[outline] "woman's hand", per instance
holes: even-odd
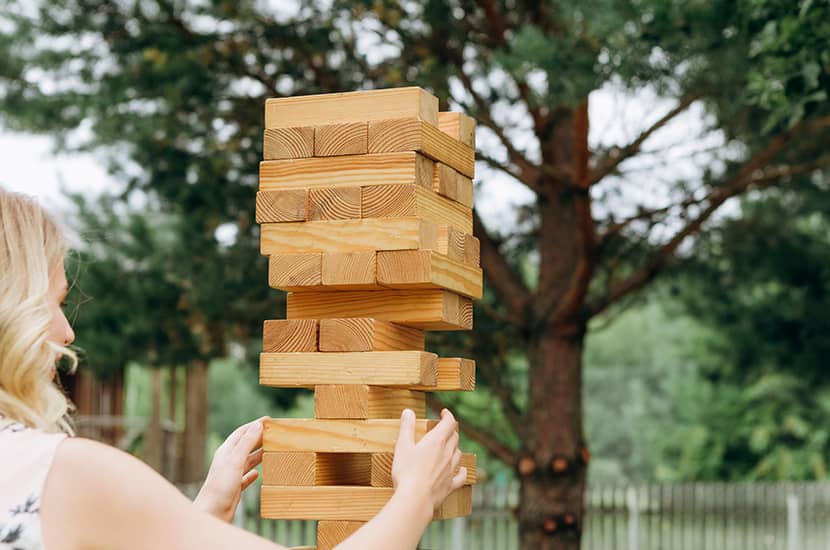
[[[264,417],[237,428],[216,451],[205,483],[193,503],[203,510],[229,523],[233,517],[241,497],[242,492],[256,480],[258,473],[255,469],[262,461],[263,452],[262,445],[263,420],[268,417]]]
[[[416,444],[415,439],[416,418],[414,412],[407,409],[402,412],[400,433],[396,446],[392,470],[392,476],[396,491],[404,492],[412,497],[416,503],[424,503],[423,512],[431,518],[434,510],[444,501],[451,492],[463,486],[467,476],[466,468],[461,467],[457,474],[453,474],[460,464],[461,454],[458,448],[459,436],[457,430],[457,423],[452,414],[445,408],[441,413],[441,421]]]

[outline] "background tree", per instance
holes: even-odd
[[[498,349],[500,359],[479,355],[480,376],[499,405],[507,435],[501,438],[465,417],[465,431],[520,474],[521,486],[520,524],[523,549],[575,548],[579,545],[588,454],[582,424],[582,354],[589,320],[619,309],[687,251],[686,241],[709,226],[714,214],[734,196],[780,183],[827,166],[821,147],[830,123],[825,97],[828,81],[828,6],[822,2],[769,0],[695,2],[664,0],[521,1],[455,0],[331,2],[327,7],[302,5],[296,12],[266,9],[259,3],[215,0],[207,3],[74,0],[44,3],[4,2],[7,33],[0,42],[0,80],[5,122],[15,128],[60,134],[68,147],[109,148],[114,174],[126,182],[125,201],[136,193],[149,195],[155,208],[177,216],[176,235],[182,255],[172,275],[191,282],[184,295],[193,312],[188,331],[202,343],[189,371],[203,374],[206,356],[223,355],[238,324],[226,309],[230,303],[247,311],[262,284],[242,285],[256,269],[256,230],[251,222],[256,163],[260,157],[261,113],[265,97],[415,83],[422,85],[479,120],[482,164],[525,186],[533,197],[515,231],[500,231],[475,218],[489,290],[480,325],[513,336],[484,346],[491,334],[476,334],[474,351]],[[589,95],[608,86],[658,96],[669,103],[628,141],[589,143]],[[719,147],[693,154],[665,140],[664,130],[691,109],[705,120],[705,132]],[[657,179],[658,162],[702,155],[707,168],[699,172],[665,171]],[[233,229],[234,243],[227,247],[214,238],[218,228]]]

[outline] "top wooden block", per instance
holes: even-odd
[[[326,94],[294,97],[267,99],[265,107],[265,129],[318,126],[351,122],[404,118],[417,118],[438,127],[438,99],[419,87],[402,88]]]

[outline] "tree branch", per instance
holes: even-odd
[[[540,189],[537,183],[541,169],[515,148],[503,129],[493,120],[486,101],[474,90],[471,79],[459,65],[458,76],[475,103],[478,121],[494,133],[508,153],[508,161],[519,168],[521,176],[518,180],[538,194]]]
[[[516,459],[515,452],[506,445],[496,439],[486,431],[476,427],[461,415],[457,414],[461,431],[469,437],[483,446],[489,452],[508,466],[514,466]],[[446,407],[444,403],[433,393],[427,393],[426,397],[429,408],[436,412]]]
[[[719,207],[730,198],[745,192],[752,185],[764,187],[791,176],[793,172],[785,172],[779,167],[774,167],[769,175],[762,170],[796,138],[819,129],[830,127],[830,115],[809,121],[802,121],[771,140],[766,147],[754,155],[732,176],[721,186],[714,189],[704,200],[708,201],[708,205],[682,228],[667,242],[658,248],[646,265],[626,279],[611,287],[605,297],[589,307],[589,316],[595,316],[627,295],[646,286],[665,266],[672,258],[678,248],[687,237],[697,232]],[[799,168],[800,172],[815,170],[818,166],[806,165]],[[826,155],[819,160],[826,159]]]
[[[599,161],[597,168],[589,175],[588,182],[589,186],[594,185],[616,170],[621,163],[637,154],[646,140],[678,115],[684,111],[695,101],[700,97],[700,94],[694,93],[682,98],[676,107],[667,113],[650,127],[645,130],[633,141],[627,145],[621,148],[614,148],[606,157]]]
[[[659,208],[643,210],[632,216],[609,226],[603,234],[599,238],[599,246],[601,250],[614,237],[620,234],[634,222],[646,220],[652,222],[656,217],[667,213],[676,208],[686,209],[692,206],[706,201],[709,197],[708,195],[704,197],[697,199],[690,197],[678,204],[672,204]]]
[[[508,264],[495,242],[487,231],[478,213],[474,210],[474,234],[479,238],[480,244],[481,263],[487,274],[487,281],[494,289],[507,310],[511,322],[521,328],[526,327],[526,309],[531,299],[531,295],[529,291],[513,268]]]

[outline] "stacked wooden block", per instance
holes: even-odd
[[[374,516],[392,495],[391,466],[401,411],[409,407],[417,413],[417,437],[423,436],[437,422],[426,418],[426,391],[472,391],[475,385],[474,362],[459,358],[440,358],[424,349],[424,330],[468,330],[472,328],[472,299],[481,298],[482,286],[478,242],[472,235],[472,179],[474,171],[474,121],[459,113],[438,113],[438,99],[418,87],[276,99],[266,101],[264,148],[256,210],[261,229],[261,252],[269,258],[269,285],[287,291],[287,319],[265,321],[259,381],[268,386],[314,388],[315,419],[274,419],[265,424],[261,515],[275,519],[318,519],[318,550],[332,548]],[[436,520],[457,517],[471,512],[471,489],[469,485],[453,493],[435,513]],[[462,464],[468,468],[468,484],[476,482],[475,455],[463,455]]]

